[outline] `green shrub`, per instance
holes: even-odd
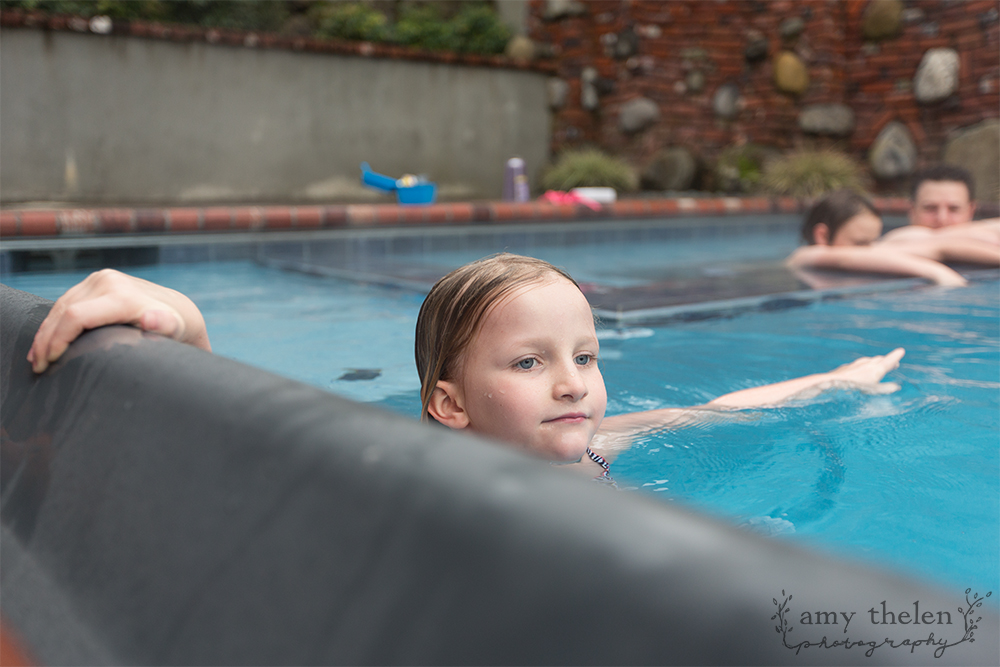
[[[861,165],[848,155],[832,150],[814,150],[789,153],[773,161],[766,167],[760,182],[763,189],[769,193],[809,198],[818,197],[828,192],[839,189],[847,189],[859,192],[865,192],[869,181],[867,173]]]
[[[185,15],[190,16],[190,21],[203,27],[236,30],[271,32],[278,32],[291,15],[286,3],[264,0],[258,0],[234,2],[213,2],[205,0],[189,0],[185,2],[165,2],[171,6],[174,21],[189,22]]]
[[[138,19],[197,25],[203,27],[280,33],[290,22],[311,26],[316,37],[379,42],[394,42],[433,51],[448,51],[485,54],[503,53],[511,34],[489,3],[465,0],[461,2],[422,4],[399,3],[400,18],[394,25],[383,12],[366,2],[277,0],[0,0],[0,7],[7,9],[23,9],[84,16],[106,15],[114,19]]]
[[[385,41],[390,38],[391,32],[387,17],[379,11],[363,3],[331,3],[323,6],[319,13],[319,23],[316,34],[321,37],[349,40],[377,41]]]
[[[499,19],[495,11],[489,6],[482,4],[466,4],[450,22],[459,41],[459,51],[470,53],[489,54],[502,54],[511,35],[509,29]]]
[[[732,145],[721,151],[716,162],[715,171],[716,184],[719,189],[726,192],[745,193],[757,190],[767,165],[779,156],[778,150],[754,144]]]
[[[394,26],[393,31],[394,41],[404,45],[430,50],[445,50],[458,51],[461,46],[461,39],[456,33],[454,24],[444,20],[437,9],[433,6],[411,6],[404,7],[398,20]]]
[[[392,28],[392,40],[398,43],[434,51],[440,50],[471,53],[496,54],[503,52],[510,37],[510,31],[499,19],[495,11],[487,5],[479,3],[462,3],[461,8],[450,20],[443,17],[437,5],[408,5],[403,7],[399,19]]]
[[[245,0],[237,2],[221,2],[209,0],[2,0],[0,7],[43,11],[54,14],[67,14],[83,16],[88,18],[101,15],[117,20],[131,20],[136,19],[198,25],[202,27],[255,31],[278,31],[291,14],[289,3],[269,0]]]
[[[88,18],[101,15],[108,16],[114,19],[125,19],[146,18],[150,20],[163,20],[169,17],[170,5],[163,0],[140,0],[134,1],[114,0],[4,0],[0,4],[1,9],[22,9],[32,11],[42,11],[54,14],[66,14],[82,16]]]
[[[575,187],[611,187],[620,192],[627,192],[636,190],[638,180],[635,172],[628,164],[617,158],[608,155],[596,149],[585,149],[574,151],[568,151],[562,154],[556,163],[545,172],[541,180],[543,188],[547,190],[568,190]]]

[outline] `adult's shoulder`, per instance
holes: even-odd
[[[935,234],[935,230],[922,226],[909,224],[886,232],[876,243],[886,243],[905,242],[930,238]]]

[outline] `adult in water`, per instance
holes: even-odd
[[[853,191],[841,190],[824,197],[811,208],[804,219],[801,233],[806,245],[793,252],[786,262],[805,282],[816,288],[826,286],[822,278],[811,270],[820,269],[924,278],[935,284],[947,286],[965,286],[966,280],[945,262],[970,263],[986,266],[1000,266],[1000,246],[955,234],[916,235],[890,240],[881,237],[882,221],[871,201]]]
[[[934,238],[960,238],[979,241],[1000,246],[1000,219],[973,221],[976,210],[974,182],[970,173],[958,165],[938,164],[919,171],[912,179],[909,224],[889,232],[882,238],[883,242],[893,243]]]

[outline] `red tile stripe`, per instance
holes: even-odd
[[[314,206],[249,206],[151,209],[107,208],[85,209],[11,209],[0,211],[0,237],[85,236],[115,234],[179,234],[259,231],[285,231],[361,227],[386,227],[420,225],[478,224],[501,224],[540,221],[564,221],[598,219],[632,219],[765,214],[800,214],[808,208],[809,202],[789,197],[626,198],[611,204],[603,204],[596,210],[579,203],[554,204],[546,202],[478,202],[442,203],[426,206],[401,206],[394,204],[369,204]],[[910,209],[906,198],[884,197],[873,201],[882,214],[903,215]]]

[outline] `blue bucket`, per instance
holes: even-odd
[[[436,195],[436,183],[426,182],[411,186],[398,186],[396,189],[398,203],[408,205],[422,205],[431,204],[435,201]]]

